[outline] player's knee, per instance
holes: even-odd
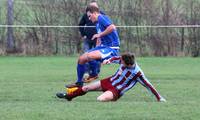
[[[97,101],[104,102],[105,100],[106,99],[100,96],[98,98],[97,96]]]
[[[80,64],[83,64],[87,62],[87,56],[88,55],[84,54],[80,56],[78,60],[79,65]]]
[[[97,96],[97,101],[103,102],[112,101],[112,98],[105,96],[99,96],[98,98]]]

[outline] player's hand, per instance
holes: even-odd
[[[96,46],[100,46],[101,45],[101,41],[99,37],[96,41]]]
[[[95,40],[97,37],[97,39],[101,37],[100,34],[94,34],[92,38],[92,40]]]
[[[112,63],[108,60],[104,60],[102,64],[105,65],[105,64],[109,64]]]

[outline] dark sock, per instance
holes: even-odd
[[[90,68],[91,71],[90,76],[97,76],[98,74],[98,69],[97,71],[98,65],[98,64],[96,60],[91,61],[89,62]]]
[[[83,76],[85,72],[85,64],[78,64],[77,67],[77,79],[78,77],[77,82],[79,83],[83,83],[82,78],[83,80]]]

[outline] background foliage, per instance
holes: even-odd
[[[115,25],[122,26],[158,25],[200,25],[200,0],[97,0],[101,10],[105,11],[105,13],[111,17]],[[146,27],[142,28],[122,28],[118,28],[121,40],[121,51],[132,51],[138,55],[143,56],[193,56],[195,57],[200,55],[200,28],[150,28]],[[79,33],[78,28],[42,28],[27,27],[23,28],[13,28],[14,35],[14,44],[12,47],[14,53],[25,55],[38,55],[67,54],[75,54],[81,52],[81,46],[82,42]],[[86,6],[91,0],[15,0],[13,5],[14,9],[13,25],[49,25],[76,26],[85,10]],[[9,54],[8,46],[7,33],[6,35],[7,28],[3,27],[0,27],[0,55]],[[6,6],[8,5],[6,0],[0,0],[0,24],[4,25],[8,23],[7,17],[7,10]]]

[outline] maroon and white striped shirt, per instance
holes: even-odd
[[[139,82],[151,92],[159,99],[160,97],[159,93],[158,93],[152,85],[145,76],[143,72],[140,67],[136,64],[131,67],[126,67],[122,64],[121,63],[121,57],[119,56],[115,57],[113,57],[109,59],[109,62],[112,63],[119,63],[120,65],[120,66],[116,73],[112,76],[110,80],[112,85],[113,86],[119,91],[120,95],[122,95],[127,91],[133,87],[137,82]]]

